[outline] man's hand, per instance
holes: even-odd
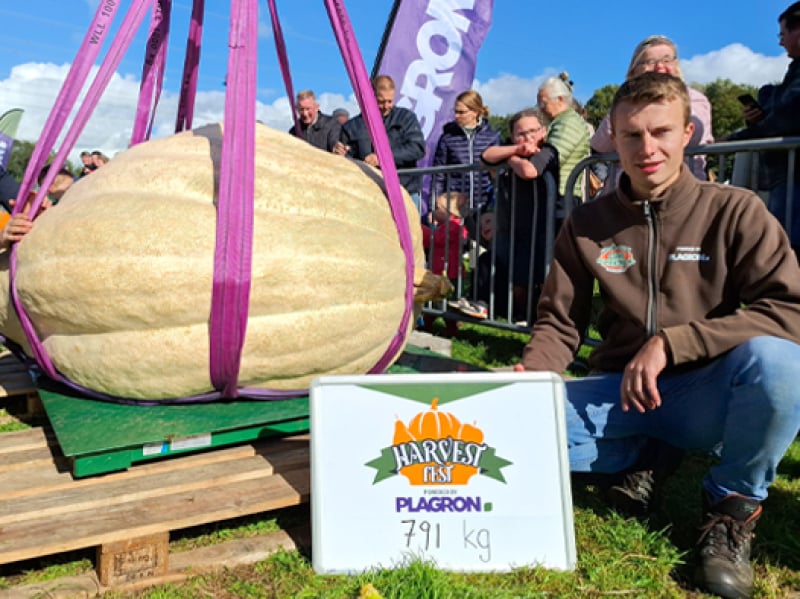
[[[19,241],[33,228],[33,222],[29,215],[31,205],[35,197],[36,193],[31,191],[28,196],[23,211],[12,216],[0,233],[0,248],[6,248],[10,247],[11,243]],[[42,203],[37,212],[37,216],[52,206],[52,204],[49,199],[45,198]],[[16,204],[16,200],[11,199],[8,203],[12,208]]]
[[[333,146],[332,153],[343,156],[347,154],[351,147],[345,145],[340,141]]]
[[[0,246],[7,249],[12,243],[20,240],[32,229],[33,225],[32,221],[26,213],[19,213],[13,215],[9,221],[0,233]]]
[[[376,168],[379,168],[379,164],[377,155],[374,153],[372,153],[365,156],[364,161],[367,164]]]
[[[762,109],[756,106],[752,105],[748,105],[743,108],[743,114],[744,118],[747,123],[756,123],[762,120],[765,115]]]
[[[620,391],[622,410],[627,412],[631,407],[642,413],[648,410],[653,410],[661,406],[661,399],[657,386],[657,377],[668,364],[668,355],[665,341],[661,336],[657,335],[648,340],[624,368]]]
[[[517,144],[515,154],[516,156],[529,157],[539,152],[540,148],[536,141],[525,141]]]

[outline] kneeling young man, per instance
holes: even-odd
[[[554,261],[538,306],[538,317],[522,360],[525,369],[563,372],[577,351],[589,322],[594,280],[598,281],[604,305],[598,326],[604,340],[591,356],[592,376],[568,382],[566,415],[572,471],[617,474],[607,493],[620,506],[646,512],[664,466],[650,449],[659,443],[681,449],[714,451],[720,458],[703,479],[705,514],[696,583],[705,589],[725,597],[748,597],[752,592],[750,541],[778,463],[800,429],[800,388],[795,377],[800,352],[800,268],[784,231],[755,194],[743,189],[698,181],[683,165],[683,151],[693,133],[687,89],[680,80],[663,73],[650,72],[625,82],[615,96],[611,111],[613,138],[625,173],[616,192],[574,209],[557,238]]]

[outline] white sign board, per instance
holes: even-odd
[[[459,571],[506,571],[528,564],[570,571],[575,566],[576,556],[564,417],[564,384],[556,374],[543,373],[450,373],[322,377],[313,381],[310,392],[312,541],[312,564],[317,573],[356,573],[373,568],[399,567],[416,558],[435,563],[440,568]]]

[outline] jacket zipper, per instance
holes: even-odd
[[[648,339],[657,333],[656,326],[657,322],[656,315],[657,291],[656,268],[657,231],[654,216],[649,201],[645,200],[643,203],[643,211],[647,222],[648,228],[647,261],[647,275],[648,295],[646,321],[646,331]]]
[[[471,211],[475,208],[476,198],[474,198],[474,170],[469,170],[469,207]],[[465,132],[468,142],[468,147],[471,165],[475,162],[473,153],[474,151],[474,140],[477,135],[477,126],[471,135]]]

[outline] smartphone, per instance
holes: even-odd
[[[756,99],[750,94],[742,94],[737,97],[738,101],[743,105],[747,107],[752,107],[761,110],[761,107]]]

